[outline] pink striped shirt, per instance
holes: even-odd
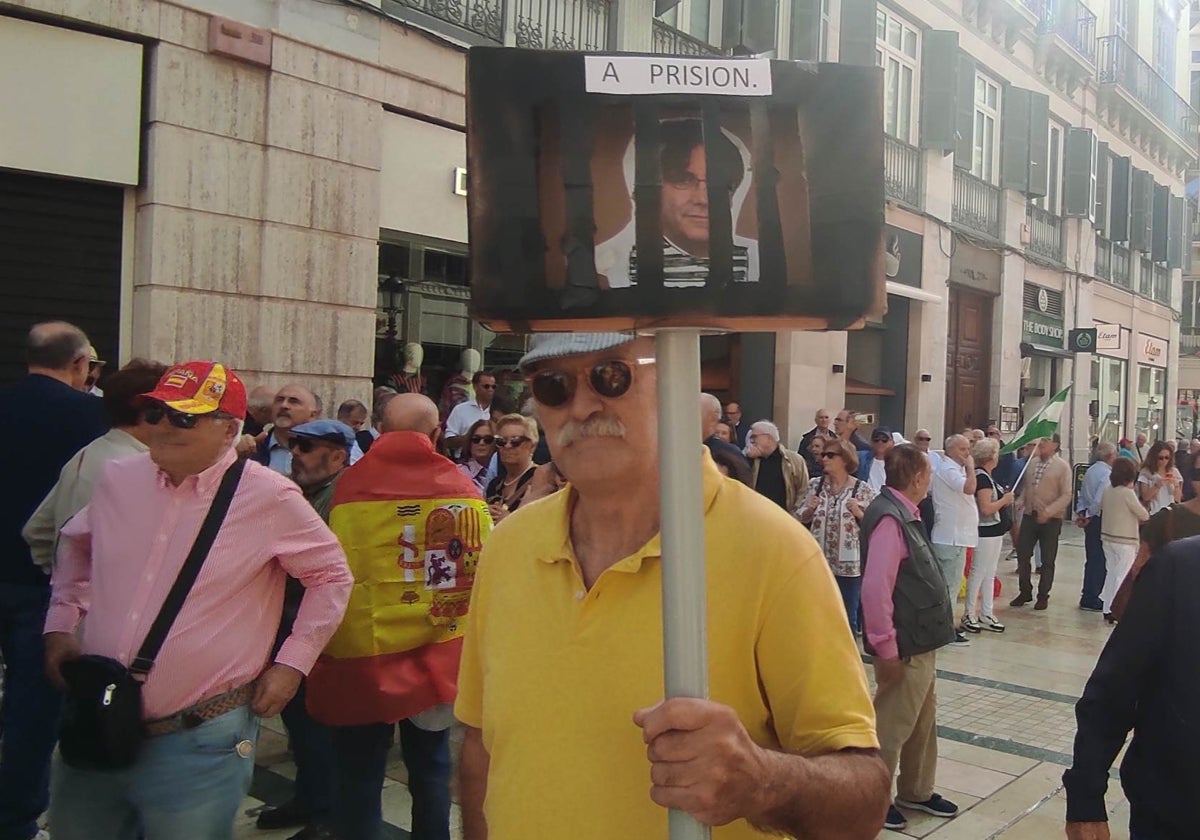
[[[307,673],[341,621],[354,582],[338,541],[291,481],[252,461],[246,467],[224,523],[146,681],[143,694],[147,719],[164,717],[253,680],[267,664],[279,626],[287,574],[297,578],[307,588],[292,632],[274,660]],[[146,454],[112,462],[105,468],[90,503],[63,528],[45,632],[73,632],[84,615],[83,652],[111,657],[127,665],[134,658],[191,548],[224,473],[236,456],[232,449],[210,468],[174,487]]]

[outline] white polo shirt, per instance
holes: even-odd
[[[468,400],[457,405],[453,408],[446,421],[446,434],[449,438],[465,435],[475,423],[481,420],[491,420],[491,409],[482,407],[474,400]]]
[[[965,468],[949,457],[943,456],[939,460],[933,475],[932,490],[935,517],[931,541],[935,544],[963,547],[975,547],[978,543],[979,515],[975,497],[962,492],[967,480]]]

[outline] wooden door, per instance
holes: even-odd
[[[989,391],[990,381],[992,298],[984,294],[951,286],[949,297],[949,330],[947,352],[947,385],[945,423],[945,432],[947,436],[968,428],[985,428],[989,420]]]

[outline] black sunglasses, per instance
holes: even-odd
[[[918,442],[930,442],[932,438],[928,437],[917,437],[915,440]]]
[[[884,442],[888,442],[893,439],[889,437],[873,437],[871,442],[878,442],[882,443]]]
[[[577,377],[574,373],[558,370],[546,370],[534,374],[529,381],[535,398],[542,405],[553,408],[565,405],[573,398],[577,385]],[[625,361],[613,360],[598,363],[587,372],[589,385],[598,396],[607,399],[616,399],[627,393],[632,384],[633,373],[631,365]]]
[[[496,447],[503,448],[511,447],[515,448],[519,447],[531,441],[531,438],[524,436],[515,436],[511,438],[497,437],[495,439]]]
[[[298,451],[303,454],[310,454],[317,446],[317,442],[308,438],[292,437],[288,444],[289,451]]]
[[[475,435],[470,438],[470,442],[473,444],[483,444],[492,445],[496,440],[495,435],[487,435],[485,436]]]
[[[203,416],[224,416],[219,414],[197,415],[184,413],[163,405],[152,405],[142,409],[142,417],[145,422],[151,425],[158,425],[165,418],[173,427],[181,429],[193,429]]]
[[[820,453],[820,458],[827,459],[839,457],[841,453],[834,451],[828,451]]]

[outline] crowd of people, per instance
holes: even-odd
[[[250,784],[260,719],[281,715],[297,769],[291,798],[257,816],[259,829],[297,828],[292,840],[375,840],[383,834],[382,795],[389,747],[398,739],[412,796],[412,835],[419,840],[450,840],[450,726],[464,726],[459,782],[464,838],[664,836],[667,808],[684,810],[733,839],[787,835],[873,838],[881,826],[903,829],[912,810],[950,819],[959,808],[936,792],[936,650],[986,630],[1001,633],[993,583],[1005,539],[1013,540],[1021,586],[1010,606],[1047,609],[1061,527],[1071,502],[1071,474],[1056,437],[1004,456],[997,428],[952,434],[937,451],[925,429],[908,440],[883,425],[862,437],[854,411],[820,411],[795,452],[772,421],[747,422],[738,405],[699,394],[708,587],[711,700],[662,697],[657,391],[653,341],[619,333],[537,335],[520,363],[528,399],[503,405],[486,370],[459,384],[463,399],[440,406],[399,381],[327,412],[321,398],[303,383],[247,389],[233,369],[210,359],[168,365],[137,359],[101,378],[86,334],[63,321],[33,327],[27,345],[29,375],[0,394],[0,423],[14,438],[35,425],[47,432],[42,446],[19,448],[1,514],[0,647],[5,671],[0,762],[0,840],[218,840],[228,837]],[[1172,612],[1147,608],[1143,588],[1174,599],[1175,559],[1146,562],[1155,549],[1200,530],[1200,500],[1183,501],[1182,477],[1165,445],[1148,445],[1140,468],[1101,443],[1076,510],[1088,535],[1088,573],[1080,606],[1121,612],[1109,669],[1123,667],[1141,639],[1164,645]],[[1080,759],[1068,776],[1070,834],[1103,821],[1103,780],[1120,744],[1103,714],[1129,715],[1129,689],[1098,671],[1080,705]],[[1145,799],[1134,810],[1160,833],[1180,816]],[[1120,610],[1123,571],[1147,584]],[[872,662],[877,688],[871,696],[855,636]]]

